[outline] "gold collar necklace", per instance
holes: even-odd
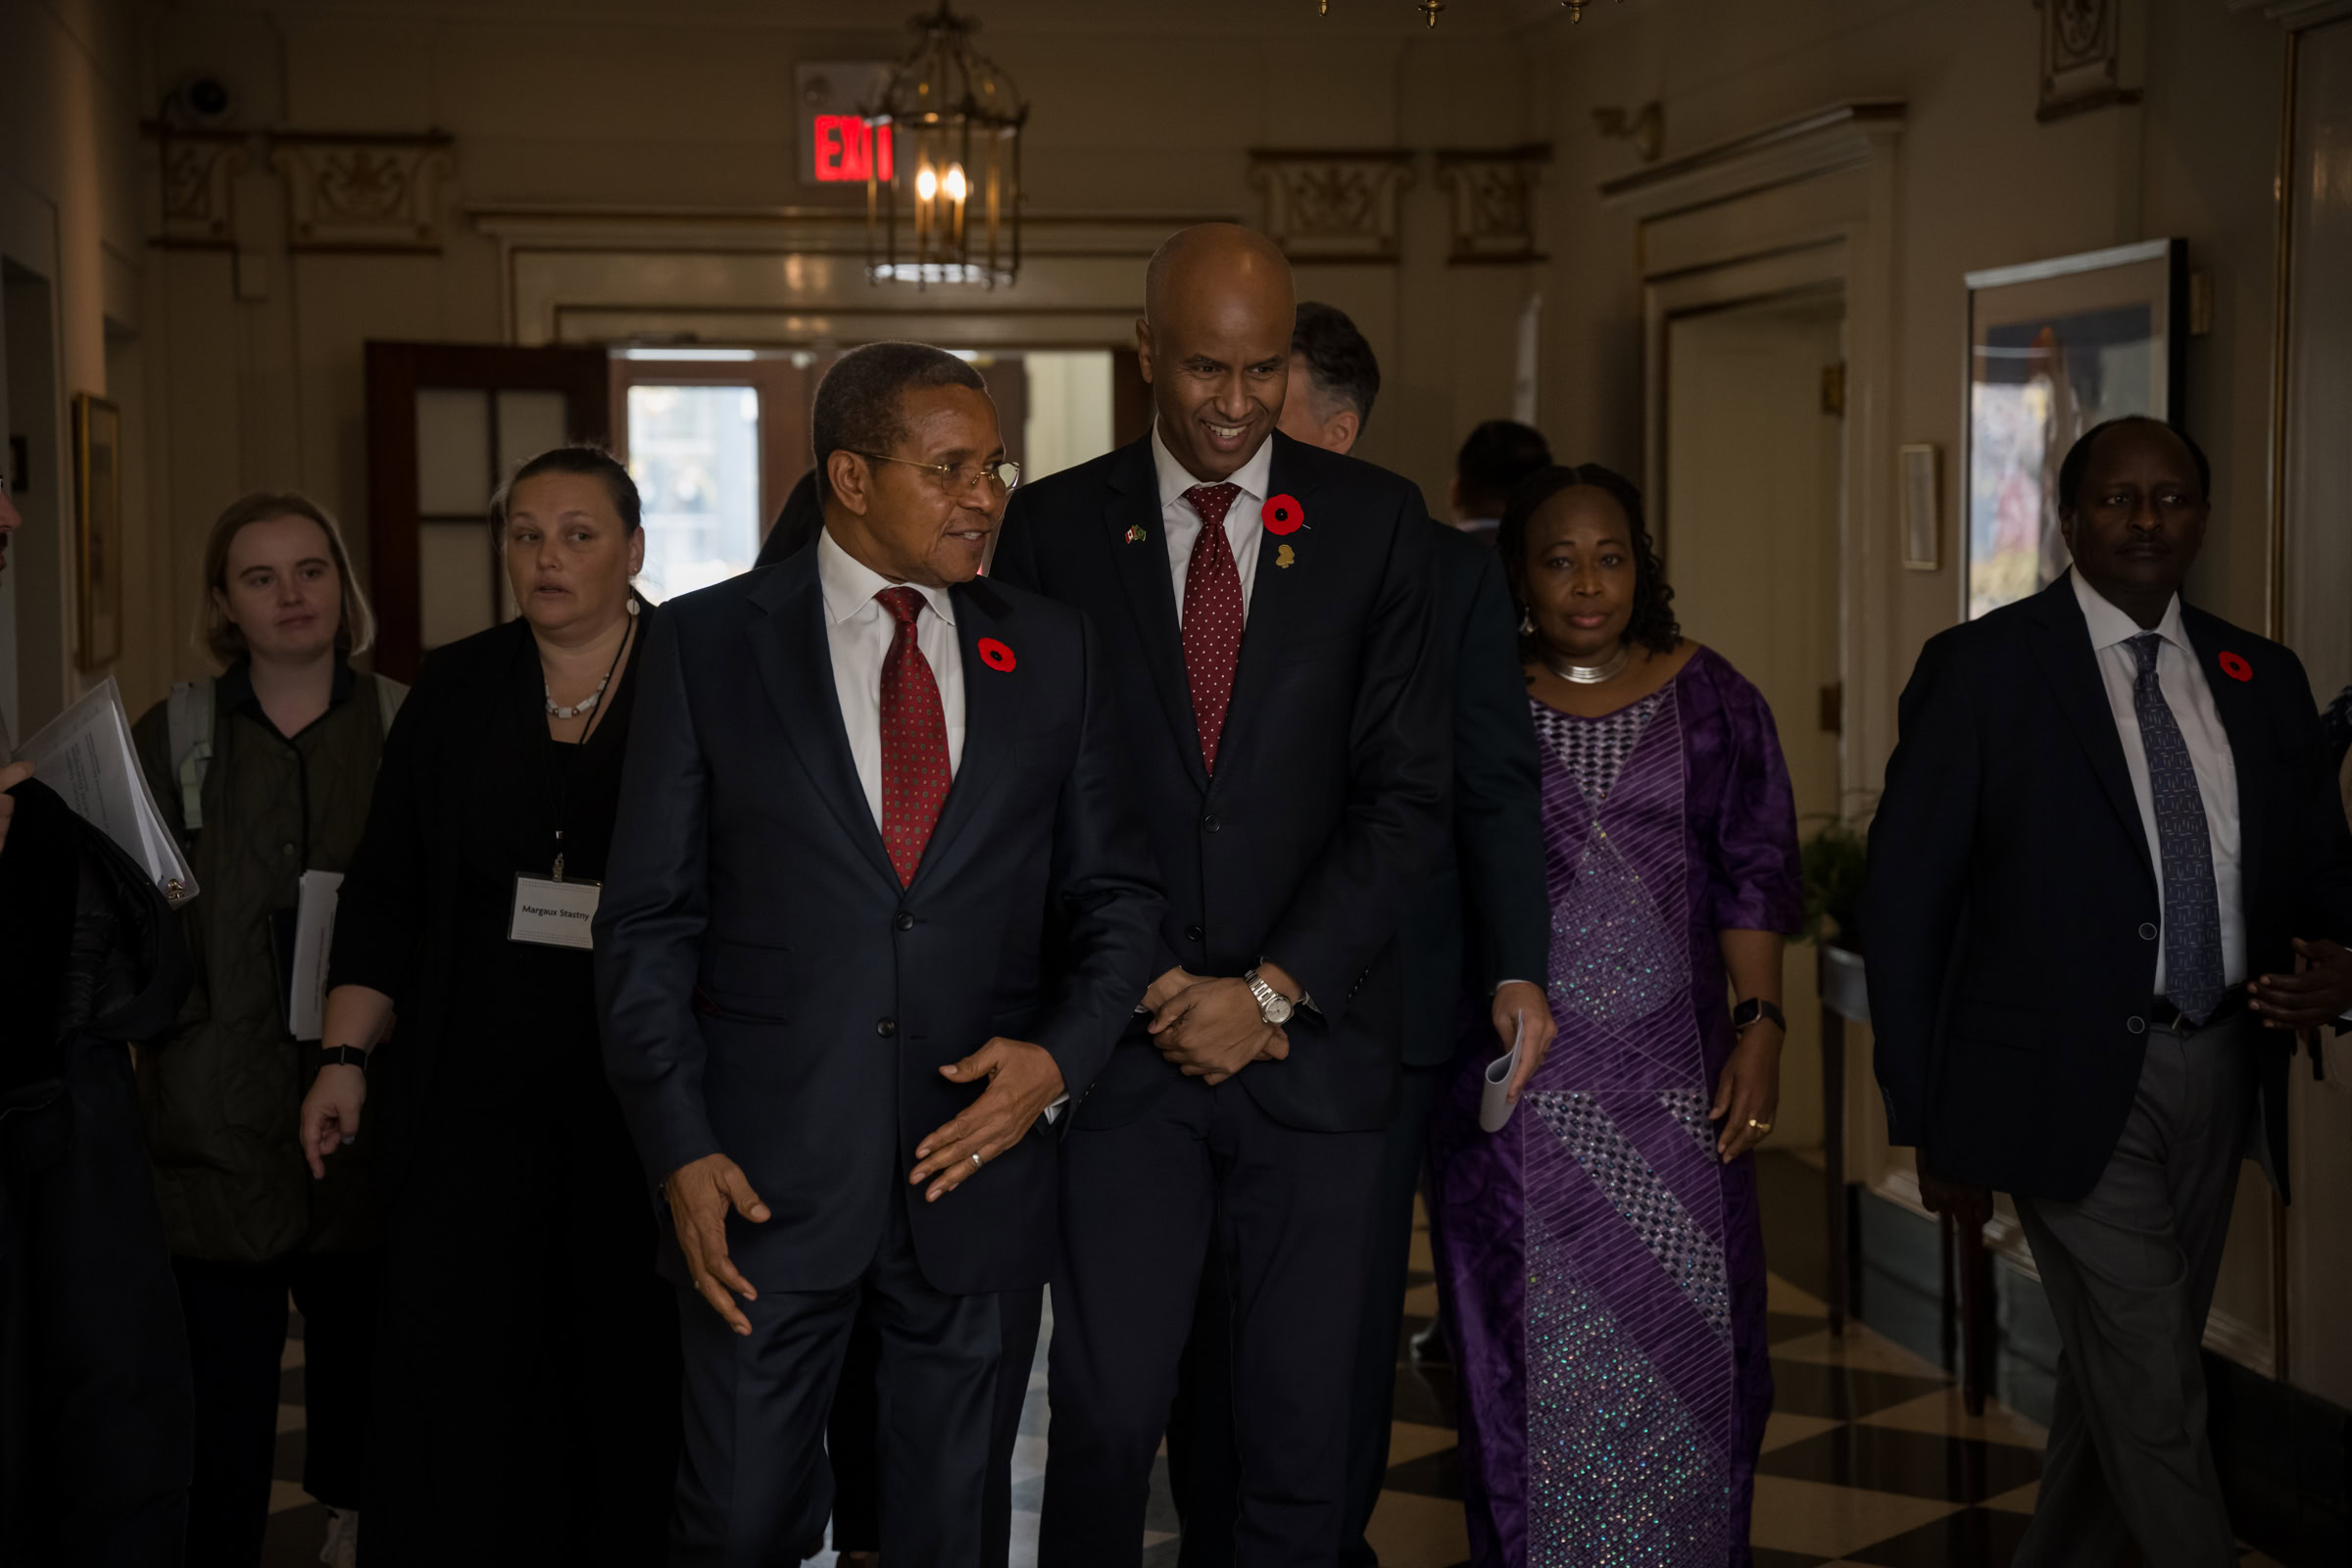
[[[1542,662],[1549,672],[1567,682],[1583,685],[1597,685],[1612,679],[1623,672],[1631,662],[1631,646],[1621,642],[1615,654],[1609,659],[1596,665],[1582,665],[1556,662],[1547,650],[1542,654]]]

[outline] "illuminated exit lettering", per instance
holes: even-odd
[[[816,115],[812,118],[813,176],[818,182],[865,182],[871,174],[886,182],[893,177],[891,135],[887,126],[878,135],[878,168],[872,168],[876,155],[876,134],[858,115]]]

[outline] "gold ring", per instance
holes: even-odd
[[[1746,1125],[1760,1134],[1768,1134],[1772,1129],[1772,1123],[1748,1117]]]

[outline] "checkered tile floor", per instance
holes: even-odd
[[[1778,1395],[1758,1474],[1752,1537],[1758,1568],[1996,1568],[2008,1564],[2034,1505],[2044,1439],[2042,1428],[1990,1400],[1983,1418],[1967,1417],[1958,1387],[1943,1370],[1861,1324],[1833,1337],[1820,1299],[1776,1273],[1770,1280],[1770,1334]],[[1370,1536],[1385,1568],[1467,1568],[1468,1549],[1458,1498],[1453,1380],[1447,1367],[1416,1364],[1400,1343],[1392,1466]],[[325,1509],[302,1494],[302,1344],[288,1343],[276,1475],[265,1568],[292,1568],[314,1562],[325,1529]],[[1034,1568],[1046,1438],[1044,1348],[1041,1344],[1014,1466],[1013,1568]],[[1177,1543],[1163,1461],[1155,1473],[1143,1551],[1144,1568],[1175,1568]],[[1426,1233],[1416,1233],[1405,1322],[1407,1342],[1436,1308]],[[2249,1550],[2247,1568],[2276,1563]],[[830,1552],[814,1562],[835,1568]]]

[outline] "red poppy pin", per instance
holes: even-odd
[[[2219,664],[2225,674],[2238,682],[2250,682],[2253,673],[2250,663],[2241,656],[2233,652],[2225,651],[2219,655]]]
[[[1261,518],[1267,530],[1277,535],[1288,535],[1304,526],[1303,512],[1295,498],[1287,494],[1279,494],[1268,499],[1261,510]]]
[[[983,662],[993,669],[1003,672],[1011,672],[1016,666],[1017,662],[1011,649],[1005,643],[994,638],[984,637],[977,640],[976,649]]]

